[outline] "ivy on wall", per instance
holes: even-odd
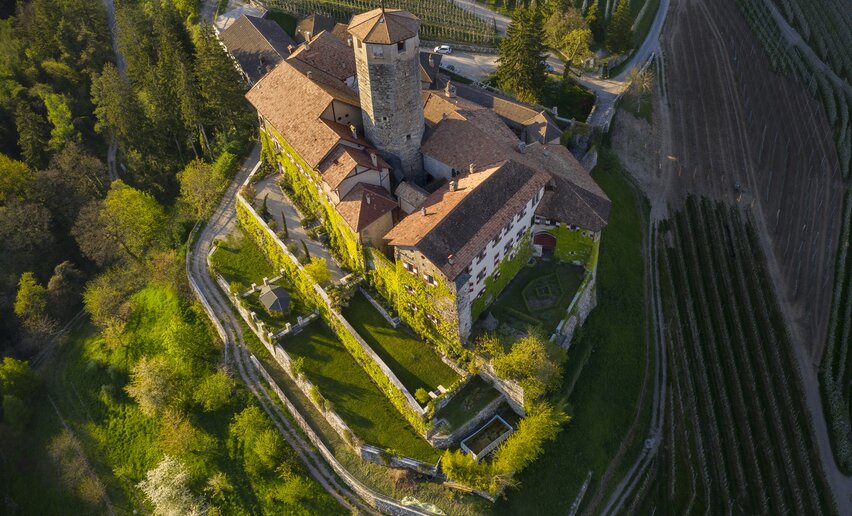
[[[379,388],[383,391],[394,406],[419,433],[426,434],[430,424],[409,405],[405,396],[390,380],[381,369],[365,351],[346,326],[341,315],[332,309],[320,293],[321,290],[294,257],[288,254],[271,234],[261,224],[256,217],[243,203],[238,201],[236,205],[238,221],[259,246],[276,268],[285,270],[285,274],[291,279],[294,287],[303,297],[310,308],[318,308],[322,318]]]
[[[533,250],[530,244],[530,232],[528,230],[516,248],[517,252],[516,257],[509,259],[504,259],[493,273],[485,278],[485,288],[482,294],[474,300],[471,305],[471,320],[474,322],[485,309],[508,284],[532,256]]]
[[[580,230],[571,230],[564,224],[546,231],[556,238],[556,246],[554,250],[554,256],[558,259],[565,262],[570,262],[579,261],[585,264],[587,269],[591,269],[589,260],[595,252],[597,247],[598,242],[593,237],[584,235],[584,231]]]
[[[435,343],[447,355],[463,359],[468,352],[461,346],[455,294],[439,276],[435,278],[438,282],[437,286],[427,285],[419,275],[414,275],[405,270],[400,262],[392,262],[378,250],[367,248],[373,267],[367,274],[371,284],[393,305],[401,320],[427,341]]]
[[[311,211],[304,216],[318,216],[329,238],[329,246],[336,258],[347,268],[358,271],[364,271],[363,250],[358,236],[343,219],[332,204],[320,192],[322,179],[275,130],[267,126],[268,133],[261,131],[264,148],[268,150],[267,155],[275,156],[275,160],[283,166],[286,179],[292,190],[297,202]],[[270,132],[285,151],[278,154],[272,151],[274,146],[268,139]],[[287,153],[294,158],[295,164],[288,159]],[[296,164],[302,167],[301,172]]]

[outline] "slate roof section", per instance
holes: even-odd
[[[421,51],[419,54],[421,82],[425,82],[430,84],[430,89],[437,87],[438,81],[438,73],[443,55],[437,53],[425,51]]]
[[[286,312],[289,308],[291,297],[288,291],[280,285],[266,285],[262,287],[259,297],[260,301],[268,310],[272,310],[280,312]]]
[[[310,167],[315,168],[319,163],[341,140],[346,138],[347,129],[333,126],[338,125],[321,119],[320,116],[335,98],[345,101],[346,95],[338,94],[341,90],[316,83],[322,72],[314,72],[311,80],[289,61],[284,61],[256,83],[245,96],[256,109],[285,139],[294,148]],[[322,79],[327,83],[335,80],[329,76]],[[357,105],[357,97],[353,92],[349,97],[355,99]]]
[[[328,32],[323,31],[314,36],[308,45],[302,44],[289,56],[288,61],[297,60],[314,69],[326,73],[341,82],[356,75],[355,57],[352,48]]]
[[[385,9],[379,8],[367,12],[355,15],[348,25],[348,30],[351,35],[365,43],[389,45],[415,37],[418,33],[420,26],[420,19],[409,12],[398,9]]]
[[[288,47],[295,44],[292,38],[274,21],[249,15],[243,15],[221,33],[220,37],[222,42],[252,83],[256,82],[264,75],[289,55]]]
[[[337,22],[334,18],[320,14],[314,14],[299,21],[296,26],[295,31],[295,37],[298,43],[303,43],[308,35],[313,37],[324,31],[331,32],[334,28]]]
[[[423,254],[451,280],[456,279],[499,232],[550,179],[548,174],[534,170],[516,161],[504,161],[485,170],[460,175],[456,178],[457,189],[450,192],[450,184],[444,185],[428,197],[419,210],[407,216],[385,236],[391,245],[414,247]]]
[[[398,198],[403,201],[416,208],[419,208],[425,201],[428,197],[429,193],[417,186],[403,180],[397,187],[395,193]]]
[[[364,183],[358,183],[336,206],[337,211],[351,228],[357,233],[364,229],[384,215],[396,208],[398,204],[384,188]]]

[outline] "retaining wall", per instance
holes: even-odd
[[[466,437],[478,426],[484,421],[494,416],[499,406],[506,398],[503,396],[499,396],[483,408],[472,418],[462,426],[448,434],[440,434],[429,437],[429,443],[438,448],[448,448],[457,444]]]
[[[499,377],[494,370],[490,361],[480,358],[476,361],[479,368],[479,376],[493,385],[495,389],[502,393],[513,410],[518,414],[522,416],[526,415],[524,407],[524,392],[522,387],[517,383],[513,381]]]

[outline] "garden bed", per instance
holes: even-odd
[[[502,394],[479,376],[474,376],[444,407],[435,414],[435,420],[444,419],[448,426],[448,432],[460,427],[490,403]]]
[[[366,443],[392,450],[396,453],[428,462],[435,462],[440,454],[418,435],[378,388],[342,344],[325,325],[316,322],[297,335],[283,338],[280,343],[293,359],[301,357],[304,361],[304,372],[309,380],[316,385],[321,395],[331,403],[335,412],[340,416],[358,437]]]
[[[484,425],[475,432],[461,442],[461,448],[472,455],[476,460],[480,460],[494,449],[507,438],[515,430],[499,416],[495,415]]]
[[[419,388],[429,391],[436,391],[439,385],[448,388],[460,378],[447,364],[446,365],[430,346],[401,327],[393,328],[359,291],[350,299],[348,307],[343,310],[343,315],[361,336],[378,355],[412,394]]]
[[[548,333],[553,331],[565,314],[579,287],[586,271],[581,267],[556,261],[539,261],[535,266],[522,268],[493,306],[492,311],[499,320],[521,329],[531,325],[539,326]]]

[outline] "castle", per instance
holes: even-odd
[[[380,282],[396,274],[392,295],[403,320],[436,339],[465,341],[476,319],[532,254],[582,263],[594,274],[600,234],[609,216],[610,200],[566,148],[558,143],[561,131],[544,111],[474,87],[454,84],[437,74],[441,56],[420,50],[418,17],[396,9],[377,9],[354,16],[345,31],[306,33],[300,46],[290,45],[271,70],[254,82],[246,96],[258,113],[262,137],[276,154],[279,168],[320,206],[334,244],[350,269],[380,269]]]

